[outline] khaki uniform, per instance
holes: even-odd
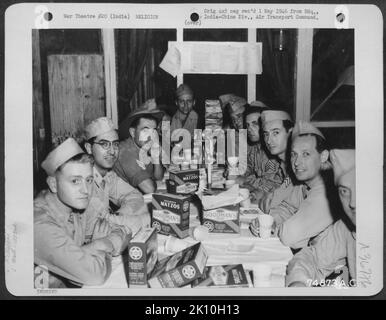
[[[86,232],[86,236],[88,239],[92,236],[93,227],[98,218],[105,218],[110,222],[115,224],[122,225],[129,228],[134,235],[140,228],[150,224],[150,217],[142,195],[139,191],[124,181],[114,172],[110,170],[103,178],[94,166],[93,168],[94,177],[93,192],[88,206],[84,214],[88,220]],[[119,208],[115,213],[110,213],[110,201]]]
[[[339,267],[347,263],[351,279],[356,279],[356,233],[350,231],[341,219],[328,228],[316,238],[312,241],[313,243],[310,247],[304,248],[298,253],[293,258],[289,263],[287,270],[286,285],[287,286],[295,282],[301,282],[308,285],[313,281],[320,282],[332,273]]]
[[[172,135],[174,130],[179,129],[185,129],[189,131],[191,135],[191,136],[193,140],[194,133],[194,129],[197,129],[198,119],[198,114],[193,110],[191,110],[186,119],[184,123],[181,119],[182,115],[180,111],[178,109],[172,118],[171,121],[170,131]]]
[[[154,173],[154,167],[151,161],[147,165],[140,161],[140,149],[135,143],[133,139],[130,137],[120,143],[120,151],[118,159],[115,164],[113,169],[119,177],[132,186],[137,188],[140,183],[148,179],[155,180],[153,173]]]
[[[294,249],[306,247],[310,239],[316,236],[333,223],[333,218],[331,214],[323,180],[320,178],[310,190],[305,184],[297,185],[290,184],[286,187],[283,186],[275,192],[272,201],[272,205],[269,214],[273,216],[277,227],[277,232],[280,239],[284,244]]]
[[[34,259],[34,264],[47,267],[50,272],[50,276],[55,278],[55,274],[75,282],[88,285],[98,285],[103,283],[108,277],[111,271],[111,264],[109,255],[103,252],[91,252],[84,248],[85,238],[87,226],[87,220],[85,216],[81,214],[73,212],[61,202],[56,195],[47,190],[40,193],[34,201],[34,248],[35,252]],[[112,243],[114,248],[114,254],[119,254],[122,245],[125,241],[126,233],[120,228],[113,229],[107,237]]]
[[[283,183],[286,176],[280,161],[274,158],[269,158],[266,152],[262,149],[261,145],[258,143],[252,146],[248,146],[247,165],[247,169],[244,175],[246,179],[242,186],[243,187],[249,189],[251,192],[251,201],[260,205],[262,200],[279,187]]]

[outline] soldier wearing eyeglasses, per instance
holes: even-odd
[[[138,190],[120,178],[112,169],[118,158],[120,152],[118,134],[111,120],[105,117],[101,117],[91,122],[85,129],[86,140],[85,147],[87,153],[93,155],[95,161],[93,169],[94,182],[93,185],[93,191],[89,206],[86,211],[86,217],[94,222],[87,225],[91,226],[100,223],[101,219],[115,224],[122,225],[129,229],[135,234],[141,227],[146,226],[150,223],[150,217],[142,195]],[[92,230],[87,230],[86,236],[92,234]]]
[[[181,84],[176,91],[176,98],[175,102],[178,108],[171,121],[171,133],[177,129],[187,129],[193,138],[194,129],[197,129],[198,118],[198,114],[193,110],[195,104],[195,100],[193,90],[189,86],[185,84]]]

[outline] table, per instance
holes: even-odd
[[[268,239],[261,239],[252,235],[248,228],[250,220],[254,218],[249,215],[240,215],[241,227],[240,234],[210,234],[208,239],[202,242],[209,256],[207,265],[243,264],[245,271],[252,271],[254,264],[263,262],[272,266],[272,277],[268,287],[284,287],[284,281],[287,264],[292,257],[292,253],[289,247],[284,246],[276,236]],[[128,288],[122,255],[112,259],[112,272],[108,280],[101,286],[94,286],[89,288]],[[166,252],[164,246],[167,236],[158,234],[158,246],[159,260],[173,253]],[[192,206],[190,214],[190,229],[200,224],[196,207]],[[190,244],[194,244],[198,242],[190,237],[183,240]]]

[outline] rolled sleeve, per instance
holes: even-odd
[[[307,244],[310,238],[316,236],[333,223],[333,219],[329,209],[327,201],[318,197],[311,197],[301,202],[299,209],[296,213],[280,225],[278,235],[283,244],[295,249],[305,247]]]

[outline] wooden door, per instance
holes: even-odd
[[[70,136],[74,137],[78,140],[82,139],[84,127],[92,120],[106,115],[103,60],[103,56],[96,54],[88,55],[52,55],[48,56],[48,72],[50,112],[52,139],[53,144],[56,145]]]

